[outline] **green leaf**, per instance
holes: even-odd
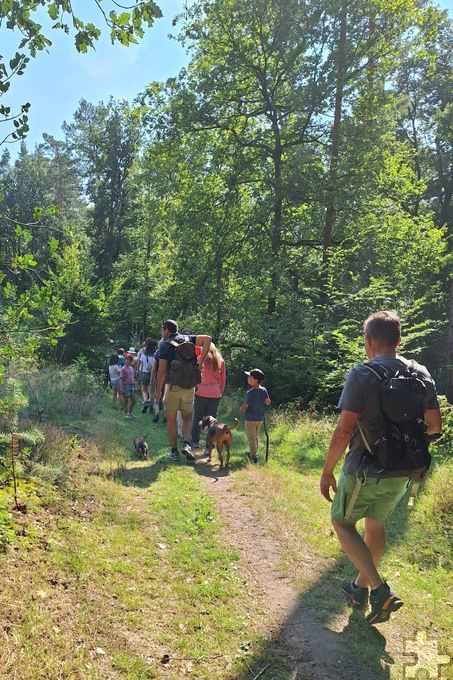
[[[51,3],[48,7],[48,13],[51,19],[55,21],[58,17],[58,8],[56,4],[55,3]]]

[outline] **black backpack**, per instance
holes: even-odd
[[[170,340],[171,344],[175,347],[175,357],[172,362],[170,368],[169,383],[173,385],[188,389],[197,386],[201,381],[201,373],[198,364],[195,350],[195,346],[190,340],[188,336],[182,336],[183,340]]]
[[[428,448],[428,438],[424,418],[426,386],[422,379],[418,376],[415,362],[394,372],[381,365],[369,362],[364,365],[379,378],[379,401],[382,420],[382,436],[372,443],[368,443],[359,423],[358,427],[366,448],[365,462],[371,462],[385,477],[409,477],[415,480],[422,479],[430,466],[431,458]]]

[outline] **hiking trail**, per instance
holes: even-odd
[[[238,550],[245,564],[245,578],[261,591],[262,605],[272,622],[265,634],[267,639],[267,653],[277,659],[282,658],[291,666],[292,678],[303,680],[330,680],[335,677],[351,680],[376,680],[376,674],[362,665],[337,633],[327,628],[313,617],[313,613],[299,602],[299,593],[279,569],[282,549],[278,542],[267,534],[257,516],[232,488],[232,477],[222,472],[218,473],[201,461],[195,464],[195,469],[202,477],[208,491],[214,499],[220,513],[228,525],[223,538]],[[261,678],[270,680],[272,676],[272,666],[265,669],[264,663]],[[321,565],[311,564],[309,568],[320,572]],[[261,670],[255,665],[257,674]]]

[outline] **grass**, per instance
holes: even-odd
[[[54,507],[38,504],[25,516],[11,519],[15,526],[14,547],[3,560],[0,599],[5,642],[0,649],[0,678],[46,679],[53,678],[170,678],[176,680],[189,673],[198,678],[236,678],[243,672],[246,662],[261,643],[264,617],[257,592],[246,582],[239,554],[223,540],[222,524],[200,478],[187,465],[168,466],[161,454],[167,449],[164,426],[156,426],[151,436],[153,454],[149,462],[130,461],[133,433],[151,421],[141,416],[133,423],[122,419],[103,401],[90,420],[54,413],[52,418],[68,431],[92,431],[89,440],[72,440],[72,455],[66,455],[65,469],[71,469],[76,461],[81,465],[74,490],[68,482]],[[59,436],[59,446],[65,446],[76,435],[72,434],[65,440]],[[52,426],[47,433],[56,435]]]
[[[0,651],[0,678],[35,679],[165,678],[175,680],[186,677],[229,680],[251,678],[272,662],[263,680],[289,680],[292,676],[284,661],[273,660],[268,620],[258,590],[247,581],[241,556],[229,543],[223,524],[200,477],[185,465],[168,465],[163,454],[168,450],[163,424],[151,425],[149,416],[138,415],[137,421],[126,421],[113,411],[105,396],[93,395],[90,403],[71,392],[71,411],[55,389],[45,415],[53,421],[45,425],[47,443],[41,457],[20,480],[19,491],[27,499],[28,515],[11,512],[11,489],[0,488],[0,535],[9,546],[1,562],[2,578],[0,593],[3,633]],[[339,591],[339,580],[353,573],[330,528],[329,507],[318,491],[320,470],[334,422],[329,418],[275,413],[271,420],[270,460],[256,466],[245,465],[246,438],[242,428],[235,431],[231,471],[234,489],[282,549],[281,569],[300,591],[300,604],[311,609],[314,616],[342,635],[341,639],[380,677],[402,678],[403,643],[421,630],[439,641],[439,652],[451,653],[451,564],[452,463],[445,460],[434,471],[410,514],[402,504],[388,522],[389,545],[381,569],[406,603],[401,613],[379,629],[369,628],[358,613],[350,614]],[[147,431],[152,454],[149,461],[131,461],[132,438]],[[238,398],[223,401],[223,416],[228,423],[237,412]]]
[[[353,569],[341,551],[336,538],[330,528],[329,507],[319,493],[319,478],[332,427],[330,419],[314,419],[300,414],[295,420],[284,415],[276,415],[273,422],[271,456],[268,464],[239,470],[234,476],[234,488],[257,513],[261,521],[283,546],[284,552],[282,567],[301,591],[301,602],[312,609],[313,615],[335,630],[342,631],[345,641],[353,647],[362,660],[379,668],[384,663],[392,667],[392,678],[401,678],[403,670],[397,654],[402,653],[404,641],[414,638],[417,631],[427,631],[428,636],[439,640],[439,649],[452,655],[452,574],[453,554],[451,509],[453,496],[451,481],[453,469],[452,462],[443,462],[434,469],[428,481],[419,493],[414,511],[407,511],[405,498],[387,522],[388,547],[381,566],[381,571],[406,603],[403,612],[377,631],[364,624],[360,616],[352,616],[345,627],[345,603],[339,591],[340,580],[354,574]]]

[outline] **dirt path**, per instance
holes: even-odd
[[[290,664],[293,678],[312,680],[330,680],[336,677],[351,680],[376,680],[376,675],[363,667],[335,632],[328,629],[314,619],[309,609],[302,604],[298,594],[287,578],[282,575],[279,566],[282,551],[278,543],[267,535],[265,530],[251,510],[232,489],[231,477],[218,475],[201,462],[194,467],[203,478],[209,492],[214,498],[221,514],[226,519],[228,526],[226,540],[239,550],[246,564],[249,577],[262,592],[263,606],[273,623],[267,634],[268,641],[267,655],[274,657],[276,665],[280,657]],[[264,680],[273,678],[271,665],[260,677]],[[262,670],[266,666],[263,661]]]

